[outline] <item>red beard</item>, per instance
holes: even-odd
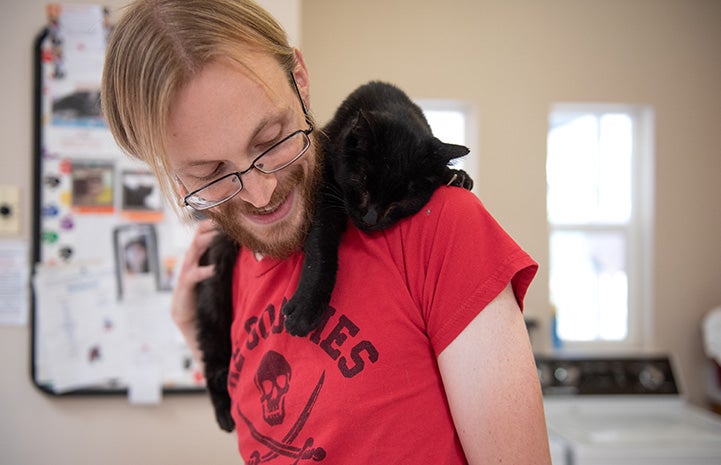
[[[261,210],[248,203],[239,199],[225,203],[216,208],[206,212],[211,219],[225,232],[242,246],[261,254],[281,259],[286,258],[300,249],[307,235],[311,219],[315,196],[320,179],[319,159],[315,161],[314,166],[305,178],[302,166],[296,165],[288,167],[288,175],[281,179],[275,189],[268,205],[277,206],[284,202],[292,191],[297,188],[302,211],[302,223],[295,230],[289,231],[288,226],[280,224],[274,226],[260,237],[243,226],[242,215],[237,214],[259,214]]]

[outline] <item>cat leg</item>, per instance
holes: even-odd
[[[344,212],[333,207],[332,195],[327,186],[321,189],[314,216],[304,247],[304,255],[303,266],[298,286],[293,296],[285,305],[282,310],[285,316],[285,327],[289,334],[296,336],[305,336],[319,324],[328,307],[333,289],[335,285],[338,266],[338,248],[346,224],[347,218]]]

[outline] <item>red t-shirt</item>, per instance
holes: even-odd
[[[460,188],[440,188],[421,212],[380,233],[366,234],[349,225],[339,250],[339,270],[328,320],[304,339],[285,333],[280,309],[296,289],[302,264],[302,253],[282,261],[268,258],[257,261],[253,253],[242,249],[235,268],[234,294],[233,353],[228,384],[241,455],[247,464],[264,463],[286,464],[318,462],[330,464],[466,464],[452,420],[435,358],[510,281],[521,304],[538,265],[503,231],[474,195]]]

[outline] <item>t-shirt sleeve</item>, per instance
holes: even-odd
[[[444,187],[438,189],[430,201],[422,210],[403,225],[405,249],[404,256],[408,284],[422,314],[428,335],[437,356],[510,282],[521,309],[528,288],[538,268],[537,264],[500,226],[474,194],[462,189]]]

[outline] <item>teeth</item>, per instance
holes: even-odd
[[[273,206],[275,207],[265,208],[259,211],[259,214],[263,215],[272,213],[278,209],[278,206]]]
[[[253,214],[258,215],[268,215],[273,213],[280,209],[288,200],[288,195],[281,201],[276,203],[272,206],[267,206],[263,208],[255,209],[252,212]]]

